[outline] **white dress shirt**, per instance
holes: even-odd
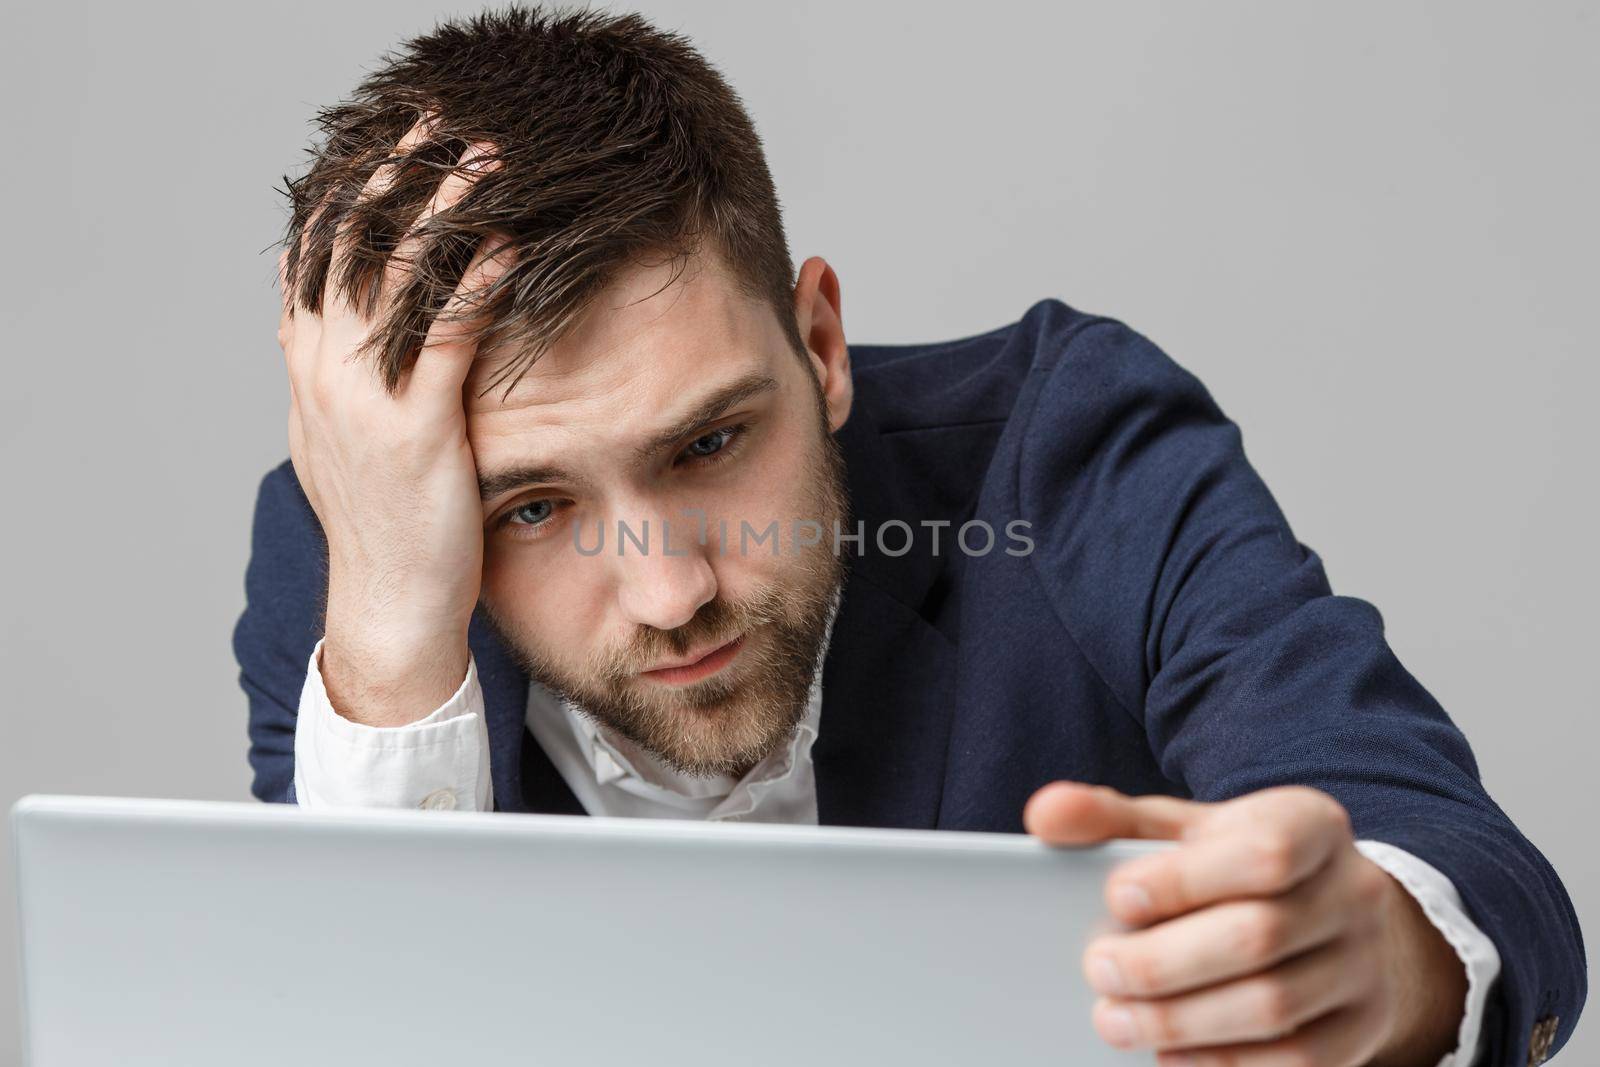
[[[297,803],[307,807],[347,806],[493,810],[493,800],[484,699],[471,655],[463,685],[442,705],[420,721],[397,727],[369,727],[345,719],[332,708],[320,677],[320,640],[311,655],[296,724],[294,785]],[[806,713],[789,744],[765,758],[739,780],[729,776],[698,778],[682,775],[605,726],[596,723],[534,681],[529,684],[526,725],[589,815],[817,824],[818,815],[811,749],[819,730],[821,695],[821,669],[813,677]],[[1359,840],[1355,847],[1404,886],[1458,955],[1466,970],[1468,989],[1456,1049],[1441,1059],[1436,1067],[1473,1067],[1479,1059],[1481,1027],[1488,991],[1502,964],[1495,946],[1467,916],[1455,885],[1433,866],[1406,851],[1381,841]]]

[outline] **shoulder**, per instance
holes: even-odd
[[[1054,297],[1034,302],[1018,319],[977,334],[932,342],[889,344],[850,344],[850,353],[857,396],[869,407],[879,430],[887,434],[1005,422],[1012,417],[1030,375],[1054,367],[1087,329],[1116,321],[1081,311]]]
[[[255,508],[254,537],[256,550],[271,549],[280,545],[299,550],[312,543],[321,545],[323,534],[315,513],[299,482],[291,460],[285,459],[264,474],[259,483]]]
[[[259,484],[252,523],[250,553],[245,576],[247,609],[239,625],[244,635],[257,625],[279,626],[315,643],[326,573],[326,545],[322,528],[298,480],[291,462],[287,459],[266,472]]]
[[[977,334],[931,343],[850,345],[856,404],[840,435],[858,502],[869,512],[919,520],[961,521],[982,507],[1007,506],[994,495],[1014,498],[1029,439],[1057,417],[1062,404],[1050,383],[1079,374],[1062,369],[1075,360],[1092,363],[1100,334],[1124,335],[1128,329],[1110,318],[1079,310],[1055,297],[1032,302],[1016,320]],[[1038,416],[1042,401],[1054,409],[1047,418]]]
[[[851,346],[857,402],[889,460],[900,473],[949,490],[950,504],[964,507],[981,482],[998,476],[1006,483],[1040,477],[1057,484],[1063,472],[1080,471],[1115,448],[1119,439],[1136,441],[1156,424],[1168,429],[1188,423],[1225,423],[1200,381],[1143,334],[1118,319],[1077,309],[1057,298],[1033,302],[1017,320],[979,334],[931,343]]]

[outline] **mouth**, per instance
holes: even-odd
[[[654,682],[671,685],[681,685],[701,680],[714,674],[730,664],[741,649],[744,641],[743,634],[724,644],[711,649],[641,673],[640,677]]]

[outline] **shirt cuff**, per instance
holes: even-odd
[[[491,811],[493,803],[484,699],[471,652],[463,684],[439,707],[418,721],[395,727],[367,726],[342,717],[331,705],[320,672],[320,656],[324,641],[319,639],[311,654],[296,718],[294,788],[296,802],[303,807],[372,807]]]
[[[1501,959],[1493,943],[1467,916],[1459,894],[1452,882],[1436,868],[1409,852],[1391,844],[1369,840],[1359,840],[1354,843],[1361,853],[1397,880],[1416,900],[1429,920],[1452,947],[1464,965],[1468,989],[1456,1049],[1442,1058],[1435,1067],[1472,1067],[1480,1060],[1482,1028],[1488,991],[1501,970]]]

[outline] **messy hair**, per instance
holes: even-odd
[[[486,236],[508,240],[496,257],[510,266],[450,318],[470,319],[464,339],[483,352],[510,352],[485,390],[512,375],[507,393],[539,356],[577,324],[593,300],[629,266],[656,254],[677,264],[670,286],[706,239],[744,296],[770,305],[797,355],[806,353],[792,305],[793,270],[774,186],[755,127],[732,87],[682,36],[652,27],[643,17],[512,5],[437,25],[431,33],[408,40],[360,83],[351,99],[316,113],[325,140],[304,177],[283,179],[292,210],[286,236],[285,288],[300,304],[320,313],[327,286],[369,318],[377,316],[385,263],[403,237],[418,240],[402,285],[386,299],[356,357],[370,359],[392,395]],[[472,142],[488,141],[500,165],[482,173],[455,205],[415,224],[437,187]],[[336,277],[328,277],[335,235],[348,219],[352,250]],[[359,198],[368,178],[384,163],[393,163],[394,180],[381,194]],[[395,155],[401,137],[427,115],[431,134],[408,151]]]

